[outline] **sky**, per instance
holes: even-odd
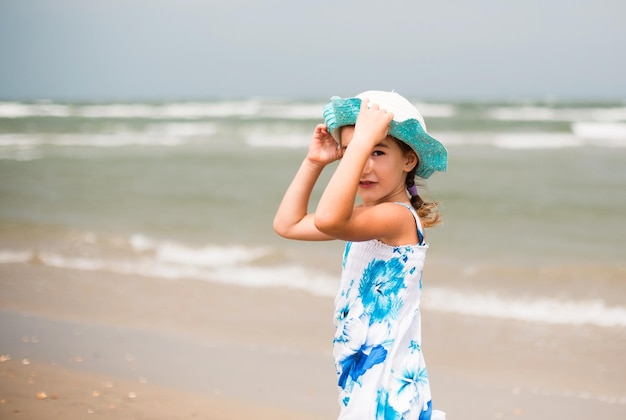
[[[430,0],[314,0],[0,0],[0,100],[188,100],[251,97],[327,98],[334,95],[350,96],[369,89],[392,90],[415,98],[464,100],[525,99],[626,100],[626,2],[622,0]]]

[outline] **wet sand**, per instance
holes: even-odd
[[[289,290],[234,287],[197,281],[172,281],[94,272],[59,270],[34,264],[0,266],[0,419],[57,419],[110,418],[121,419],[334,419],[337,413],[336,380],[332,363],[332,299]],[[448,420],[521,419],[626,419],[626,330],[618,328],[573,327],[462,316],[423,311],[424,350],[429,369],[435,408],[447,411]]]

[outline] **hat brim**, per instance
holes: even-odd
[[[417,153],[420,163],[416,171],[416,175],[424,179],[428,178],[436,171],[445,172],[447,168],[447,150],[440,142],[428,134],[417,119],[409,119],[399,122],[393,119],[390,124],[389,135],[407,144]],[[355,125],[360,111],[361,103],[361,98],[347,98],[333,97],[330,102],[324,107],[323,116],[329,131],[338,142],[339,140],[339,128],[344,126]]]

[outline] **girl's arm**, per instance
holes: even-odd
[[[376,145],[386,137],[393,115],[375,105],[368,107],[368,102],[365,98],[362,102],[353,137],[344,153],[343,157],[321,198],[315,214],[315,226],[322,232],[330,236],[349,241],[358,241],[378,239],[392,243],[397,241],[405,243],[406,221],[412,222],[412,215],[401,206],[390,203],[384,203],[368,207],[355,207],[354,204],[358,187],[362,172]]]
[[[310,195],[319,176],[326,165],[340,158],[342,152],[323,123],[316,126],[307,156],[303,162],[287,190],[276,213],[273,224],[274,230],[280,235],[286,238],[304,240],[330,240],[335,238],[318,230],[314,223],[314,214],[308,214],[308,206]]]

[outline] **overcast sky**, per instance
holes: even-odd
[[[626,0],[442,0],[438,1],[402,0],[89,0],[0,0],[0,99],[74,99],[89,100],[198,99],[222,97],[277,96],[327,98],[332,95],[349,96],[368,89],[394,89],[403,94],[426,99],[500,99],[553,97],[567,99],[626,99]]]

